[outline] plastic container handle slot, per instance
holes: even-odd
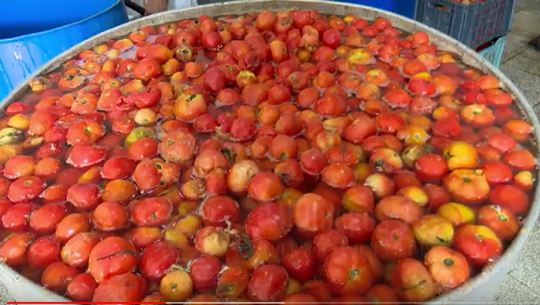
[[[444,11],[448,11],[448,7],[443,4],[439,2],[435,2],[432,6],[436,8]]]
[[[130,0],[124,0],[124,2],[126,6],[127,7],[138,13],[142,16],[144,16],[146,12],[145,9],[145,8]]]

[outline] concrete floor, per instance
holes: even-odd
[[[500,68],[522,91],[535,109],[536,114],[540,116],[540,52],[527,45],[529,41],[540,34],[540,0],[517,0],[512,28],[508,35],[502,62]],[[496,298],[497,303],[517,303],[540,304],[540,292],[537,287],[540,282],[540,252],[537,247],[540,243],[540,221],[531,235],[530,239],[520,258],[503,283]],[[14,300],[0,283],[0,303]]]

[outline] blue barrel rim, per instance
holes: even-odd
[[[115,0],[117,1],[105,9],[97,13],[87,17],[74,22],[70,23],[54,28],[47,30],[22,35],[4,39],[0,39],[0,44],[5,43],[12,43],[18,41],[22,39],[31,38],[39,35],[48,34],[68,28],[88,21],[106,13],[110,11],[116,7],[123,4],[123,0]]]

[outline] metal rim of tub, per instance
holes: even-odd
[[[116,0],[115,2],[105,9],[97,13],[82,19],[57,27],[47,30],[26,34],[4,39],[0,39],[0,43],[12,43],[24,39],[29,38],[48,33],[51,33],[65,29],[74,25],[80,24],[88,21],[97,17],[105,14],[119,5],[123,5],[123,0]],[[55,59],[53,59],[42,67],[43,68],[47,67]],[[18,88],[14,88],[13,92],[18,90]],[[9,95],[4,99],[6,99],[11,95]],[[65,52],[69,52],[71,49],[70,49]],[[36,70],[41,72],[41,69]],[[79,45],[75,45],[74,48],[78,46]],[[61,56],[62,54],[58,55]]]
[[[132,21],[97,35],[75,46],[54,58],[34,73],[31,77],[48,73],[59,67],[63,63],[75,56],[81,51],[112,39],[127,35],[132,31],[146,25],[153,26],[185,19],[195,18],[203,14],[214,16],[220,16],[230,14],[240,14],[268,9],[273,11],[289,9],[300,9],[317,10],[324,14],[344,15],[351,14],[372,20],[378,17],[384,17],[390,20],[396,28],[410,32],[425,31],[440,48],[458,54],[465,63],[496,76],[500,81],[502,87],[512,94],[522,114],[533,126],[533,139],[535,146],[539,143],[540,124],[531,106],[517,87],[495,67],[475,52],[448,35],[441,33],[418,22],[387,11],[354,4],[346,4],[327,1],[299,0],[257,0],[255,1],[239,1],[199,6],[180,10],[169,11],[153,15]],[[483,269],[482,272],[458,288],[425,303],[430,304],[447,303],[471,292],[478,286],[487,284],[490,279],[514,260],[519,254],[535,225],[540,213],[540,188],[536,187],[531,208],[518,235],[497,262]],[[5,279],[27,289],[38,289],[42,294],[49,295],[55,302],[67,301],[65,298],[47,290],[22,276],[6,265],[0,263],[0,271]],[[27,80],[14,90],[0,103],[0,111],[9,103],[18,100],[27,90]],[[540,169],[536,169],[536,176],[540,177]],[[536,156],[540,155],[538,145],[536,149]]]

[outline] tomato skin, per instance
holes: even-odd
[[[9,266],[14,267],[18,267],[26,263],[28,249],[34,239],[34,234],[25,232],[23,233],[17,233],[7,238],[0,246],[0,258]]]
[[[436,283],[452,288],[458,287],[462,284],[469,278],[470,270],[469,264],[465,256],[458,252],[443,246],[436,246],[429,250],[424,257],[424,263]]]
[[[92,145],[78,144],[73,146],[69,152],[66,162],[76,168],[85,168],[99,164],[105,160],[108,148],[102,146],[96,145]]]
[[[516,215],[522,215],[526,214],[529,209],[530,205],[530,200],[528,195],[523,191],[517,187],[513,185],[499,185],[492,189],[489,195],[489,199],[492,204],[500,206],[507,209]]]
[[[193,285],[196,290],[200,292],[205,292],[213,290],[217,285],[217,279],[222,267],[222,263],[216,257],[212,256],[203,256],[196,259],[189,264],[190,270],[190,274],[193,281]]]
[[[375,285],[370,288],[366,294],[368,301],[374,304],[384,303],[387,304],[399,304],[399,301],[397,295],[393,289],[387,285],[379,284],[380,285]]]
[[[159,142],[154,139],[150,138],[144,138],[137,140],[132,143],[127,150],[127,155],[131,158],[138,161],[142,160],[146,158],[151,158],[156,156],[158,152],[158,148]]]
[[[417,159],[415,163],[415,173],[417,177],[421,180],[425,182],[437,182],[441,180],[444,175],[448,172],[448,168],[446,162],[443,157],[437,154],[426,154]]]
[[[263,239],[258,239],[254,240],[244,240],[233,244],[233,247],[230,247],[226,255],[225,260],[227,266],[243,267],[250,271],[251,271],[264,264],[276,264],[279,262],[279,258],[276,247],[268,241]],[[244,250],[250,248],[251,246],[254,253]]]
[[[293,208],[293,219],[297,229],[302,233],[308,235],[314,235],[326,229],[330,229],[333,224],[334,206],[326,200],[320,196],[315,194],[305,194],[299,198]]]
[[[443,178],[443,185],[445,189],[454,200],[461,202],[476,205],[481,203],[490,196],[490,186],[482,170],[458,169],[453,171]]]
[[[91,250],[101,239],[100,234],[93,232],[84,232],[76,235],[63,245],[60,255],[63,262],[70,266],[77,268],[83,268],[87,266]]]
[[[130,272],[122,274],[115,275],[99,284],[94,293],[92,301],[95,302],[137,302],[141,300],[146,293],[148,285],[146,280],[141,276]]]
[[[316,260],[320,262],[324,261],[326,257],[334,248],[348,245],[348,240],[346,236],[342,233],[336,230],[327,230],[318,234],[314,237],[313,242],[312,251]]]
[[[58,224],[56,228],[55,235],[65,243],[71,238],[77,234],[82,232],[86,232],[90,231],[90,223],[87,215],[80,213],[72,213],[63,218]]]
[[[411,257],[416,249],[416,242],[411,228],[404,222],[397,220],[384,220],[376,226],[371,239],[371,246],[379,258],[386,260],[397,260],[409,257]]]
[[[28,249],[27,260],[29,266],[36,268],[44,268],[53,262],[60,260],[60,255],[61,247],[60,240],[56,238],[56,236],[52,235],[38,238],[32,243]]]
[[[487,137],[487,140],[488,144],[502,154],[503,154],[515,148],[517,144],[515,140],[511,137],[505,134],[501,133],[499,134],[494,134]]]
[[[284,186],[280,178],[276,175],[272,173],[268,172],[263,172],[259,172],[252,178],[247,187],[247,191],[250,196],[254,199],[258,201],[271,201],[275,199],[282,194],[284,190]]]
[[[251,300],[254,300],[260,302],[273,302],[282,300],[286,292],[288,279],[288,275],[286,271],[282,266],[273,264],[266,264],[268,265],[263,265],[255,269],[248,284],[247,292]]]
[[[506,122],[502,128],[504,133],[509,135],[514,138],[517,142],[521,143],[526,142],[529,138],[531,134],[533,129],[531,125],[527,122],[521,119],[510,120],[510,121]]]
[[[508,166],[501,162],[495,161],[486,162],[482,165],[482,169],[487,180],[490,185],[496,185],[508,182],[512,180],[513,176],[512,170]]]
[[[286,304],[318,304],[318,300],[313,296],[309,294],[303,293],[299,293],[295,294],[292,294],[285,297],[282,301]]]
[[[98,186],[92,183],[76,183],[69,188],[67,192],[66,199],[75,206],[78,210],[83,211],[89,211],[97,207],[100,202],[99,194],[100,190],[99,190]]]
[[[42,192],[46,185],[43,179],[39,177],[35,176],[28,176],[19,178],[11,183],[8,188],[7,198],[14,203],[27,202],[32,200],[38,197],[41,192]]]
[[[101,176],[103,179],[110,180],[120,179],[128,176],[132,174],[135,169],[136,165],[130,158],[124,157],[118,156],[120,157],[111,158],[105,161],[101,170]]]
[[[32,212],[38,208],[38,205],[34,203],[19,203],[12,206],[8,209],[2,217],[2,224],[3,228],[9,231],[20,231],[24,230],[28,228],[28,220],[30,217]]]
[[[341,36],[338,30],[332,29],[325,31],[322,38],[324,44],[329,47],[335,49],[340,46],[341,40]]]
[[[4,216],[9,209],[13,206],[13,203],[6,198],[2,198],[1,200],[0,198],[0,219]]]
[[[272,241],[278,241],[286,235],[292,230],[293,222],[292,218],[286,206],[271,202],[269,203],[263,203],[249,213],[245,221],[245,229],[252,239],[263,238]]]
[[[397,219],[409,224],[420,219],[423,215],[422,209],[414,202],[410,199],[406,197],[402,196],[388,196],[381,199],[377,205],[374,212],[375,218],[380,221],[392,219]]]
[[[407,258],[399,261],[396,265],[392,273],[391,282],[392,287],[397,290],[397,292],[399,299],[408,302],[422,302],[430,299],[435,296],[437,292],[437,288],[430,274],[422,262],[416,260],[411,258]]]
[[[367,258],[359,253],[356,249],[348,246],[342,246],[334,249],[326,258],[324,262],[324,273],[331,289],[336,293],[343,296],[345,295],[358,293],[362,294],[370,288],[374,280],[373,272]]]
[[[513,169],[516,170],[534,170],[536,164],[536,160],[529,150],[523,149],[516,149],[505,154],[502,161]]]
[[[315,273],[316,266],[315,265],[315,261],[313,257],[306,249],[302,248],[297,248],[285,253],[281,259],[281,263],[285,268],[290,275],[301,281],[305,281],[311,278]]]
[[[129,218],[128,213],[124,207],[124,206],[119,203],[110,201],[105,201],[100,204],[92,211],[91,215],[92,219],[92,223],[95,228],[104,231],[110,231],[110,232],[123,229],[127,227],[129,223]]]
[[[73,278],[73,280],[68,284],[67,289],[67,293],[66,291],[68,297],[75,301],[82,302],[90,302],[98,285],[93,278],[89,273],[81,273]]]
[[[159,103],[161,96],[161,91],[159,90],[152,90],[154,91],[147,92],[135,93],[131,94],[126,97],[126,103],[130,105],[133,105],[139,108],[150,108],[157,105]]]
[[[41,278],[41,284],[46,288],[59,294],[64,294],[70,281],[76,276],[81,273],[78,269],[67,265],[59,261],[55,261],[48,265],[43,272]]]
[[[525,191],[529,191],[533,188],[534,182],[534,178],[532,173],[528,171],[520,171],[514,175],[513,180],[514,185]]]
[[[422,189],[426,194],[428,197],[428,207],[435,209],[450,201],[450,197],[443,187],[440,186],[435,184],[425,184]]]
[[[517,218],[511,211],[500,206],[487,205],[481,208],[478,212],[478,224],[483,225],[489,228],[495,232],[498,237],[502,240],[512,240],[519,232],[520,226],[519,222]]]
[[[301,287],[305,290],[304,291],[315,297],[318,301],[322,303],[325,302],[329,302],[332,298],[332,292],[325,281],[321,280],[311,280],[307,282]]]
[[[373,212],[374,202],[374,197],[372,191],[367,187],[363,185],[357,185],[352,187],[345,191],[340,202],[345,210],[351,212],[358,212],[362,213],[365,212],[369,213]]]
[[[146,278],[152,281],[159,281],[173,264],[177,263],[180,255],[177,249],[165,242],[159,241],[147,246],[142,254],[138,267],[140,271],[144,276]]]
[[[224,227],[226,226],[226,220],[234,223],[234,222],[238,221],[239,217],[240,210],[237,202],[230,197],[222,195],[215,195],[217,196],[212,196],[207,199],[201,204],[200,211],[201,219],[205,225],[209,225],[213,226]]]
[[[462,169],[473,169],[477,167],[478,163],[478,154],[474,146],[464,141],[454,141],[444,148],[443,155],[447,162],[448,168],[449,170]]]
[[[479,266],[483,266],[500,256],[503,250],[502,243],[495,233],[488,227],[480,225],[464,225],[457,230],[454,237],[454,247],[460,252],[465,255],[472,265]]]
[[[249,273],[244,269],[240,267],[230,267],[219,274],[217,283],[216,294],[219,297],[232,297],[234,298],[240,296],[247,288],[249,280]]]
[[[159,293],[169,300],[180,301],[186,301],[193,293],[193,284],[192,280],[190,276],[185,270],[181,269],[177,269],[169,272],[164,276],[160,282],[159,287]]]
[[[111,236],[104,239],[95,246],[90,253],[88,270],[98,283],[111,277],[120,274],[131,271],[138,263],[138,254],[132,243],[123,238],[115,236]]]
[[[363,243],[369,241],[375,227],[375,220],[370,216],[366,213],[358,213],[350,212],[342,215],[336,218],[334,225],[337,231],[339,231],[344,234],[347,239],[352,243]]]
[[[30,227],[31,227],[39,233],[44,234],[48,234],[53,233],[56,229],[58,223],[63,219],[67,212],[67,208],[64,204],[60,203],[53,203],[41,207],[34,211],[30,217],[29,222]]]
[[[7,161],[4,165],[4,177],[11,179],[15,179],[20,178],[26,176],[30,176],[34,173],[36,164],[35,160],[30,156],[13,156],[7,160]]]
[[[141,200],[135,202],[131,204],[131,217],[132,222],[139,226],[145,226],[156,227],[161,225],[168,221],[171,216],[173,211],[173,207],[169,200],[159,197],[148,197]]]

